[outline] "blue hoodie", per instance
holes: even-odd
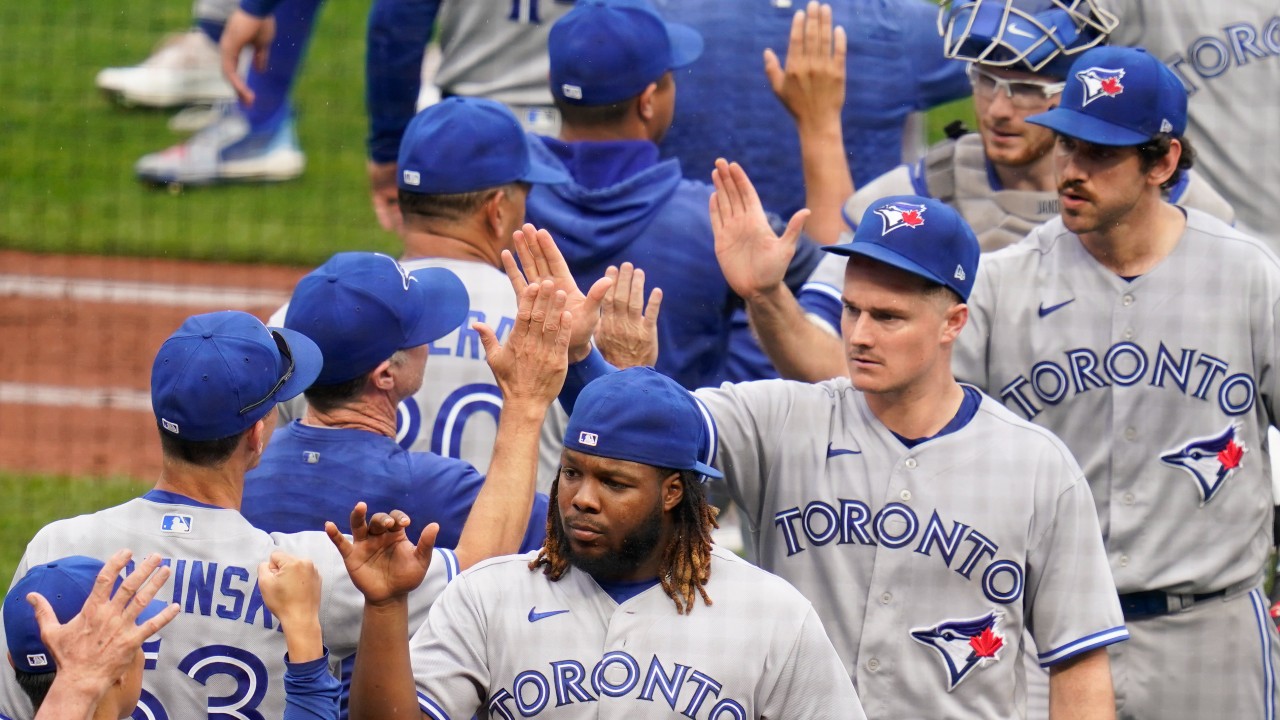
[[[665,296],[658,326],[660,349],[656,369],[691,390],[710,383],[720,376],[728,343],[731,312],[739,303],[718,267],[708,209],[712,185],[683,179],[678,160],[660,161],[657,145],[647,141],[565,142],[540,136],[532,151],[546,163],[564,168],[575,180],[561,185],[535,185],[527,198],[527,219],[537,227],[547,229],[556,240],[584,292],[609,266],[629,261],[646,272],[646,291],[661,286]]]

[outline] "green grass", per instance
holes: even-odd
[[[54,520],[91,512],[127,501],[148,491],[151,484],[131,479],[78,479],[44,476],[20,475],[0,471],[0,497],[5,498],[0,508],[0,583],[6,589],[27,544],[40,528]]]
[[[41,3],[5,3],[0,8],[0,152],[0,246],[40,251],[316,264],[340,249],[395,250],[395,237],[379,230],[368,204],[364,168],[365,117],[363,99],[364,20],[369,3],[326,2],[295,95],[301,141],[309,162],[302,179],[270,186],[254,185],[195,188],[178,195],[140,185],[131,170],[136,158],[182,140],[166,128],[169,112],[120,108],[97,92],[93,80],[100,67],[134,64],[147,56],[161,36],[190,24],[190,4],[168,0],[51,0]]]

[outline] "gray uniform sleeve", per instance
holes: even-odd
[[[423,713],[436,720],[470,717],[477,714],[483,703],[490,683],[485,638],[487,627],[483,611],[465,577],[450,584],[410,642],[410,656],[418,691],[418,702]]]
[[[958,380],[972,384],[990,395],[998,397],[998,389],[989,387],[990,382],[987,359],[995,296],[994,273],[985,272],[980,261],[977,277],[968,302],[969,318],[954,346],[952,362],[953,373]]]
[[[17,683],[13,670],[6,662],[0,665],[0,715],[15,720],[32,717],[34,713],[30,702],[25,693]],[[29,565],[28,556],[31,550],[28,545],[28,552],[24,554],[18,565],[9,587],[28,572]],[[8,644],[2,623],[0,626],[0,649],[7,650]],[[41,537],[38,533],[33,543]]]
[[[1076,476],[1058,496],[1052,519],[1030,550],[1027,563],[1026,617],[1037,647],[1040,665],[1047,667],[1089,651],[1127,639],[1117,593],[1105,552],[1092,495],[1082,474],[1072,462],[1068,470]]]
[[[828,637],[814,609],[810,606],[791,652],[784,661],[777,681],[769,692],[762,706],[761,718],[797,718],[862,720],[866,717],[851,680]]]

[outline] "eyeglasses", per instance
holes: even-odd
[[[1020,109],[1034,109],[1042,107],[1045,101],[1061,93],[1065,86],[1065,82],[1051,82],[1028,80],[1011,80],[994,75],[979,68],[974,63],[968,67],[968,75],[976,96],[984,100],[991,100],[998,90],[1002,90],[1013,106]]]
[[[288,363],[287,369],[267,394],[262,398],[240,409],[239,415],[244,415],[260,407],[274,398],[276,394],[290,378],[295,369],[294,359],[286,341],[280,333],[272,330],[271,334],[281,355]]]

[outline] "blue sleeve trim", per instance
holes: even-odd
[[[418,691],[418,698],[420,709],[431,718],[434,720],[450,720],[449,715],[435,702],[422,693]]]
[[[1044,653],[1037,654],[1041,667],[1047,668],[1078,655],[1128,639],[1130,635],[1124,626],[1118,626],[1079,639]]]
[[[445,549],[437,549],[445,561],[446,583],[451,582],[460,572],[459,563],[453,550]]]
[[[703,418],[708,434],[708,447],[702,460],[705,465],[715,468],[718,449],[718,429],[713,417],[707,407],[697,395],[691,392],[690,395],[694,400]],[[705,483],[708,478],[704,475],[701,480]]]
[[[803,286],[797,300],[803,311],[813,319],[817,319],[828,325],[830,330],[838,336],[840,332],[840,325],[843,308],[843,299],[839,290],[825,283],[811,282]]]
[[[921,158],[917,163],[911,166],[909,174],[914,194],[924,197],[932,197],[929,192],[927,182],[925,158]]]
[[[597,378],[617,371],[617,368],[608,363],[598,349],[593,346],[590,353],[584,360],[569,365],[565,381],[559,396],[559,400],[566,413],[571,415],[578,396],[588,383]]]

